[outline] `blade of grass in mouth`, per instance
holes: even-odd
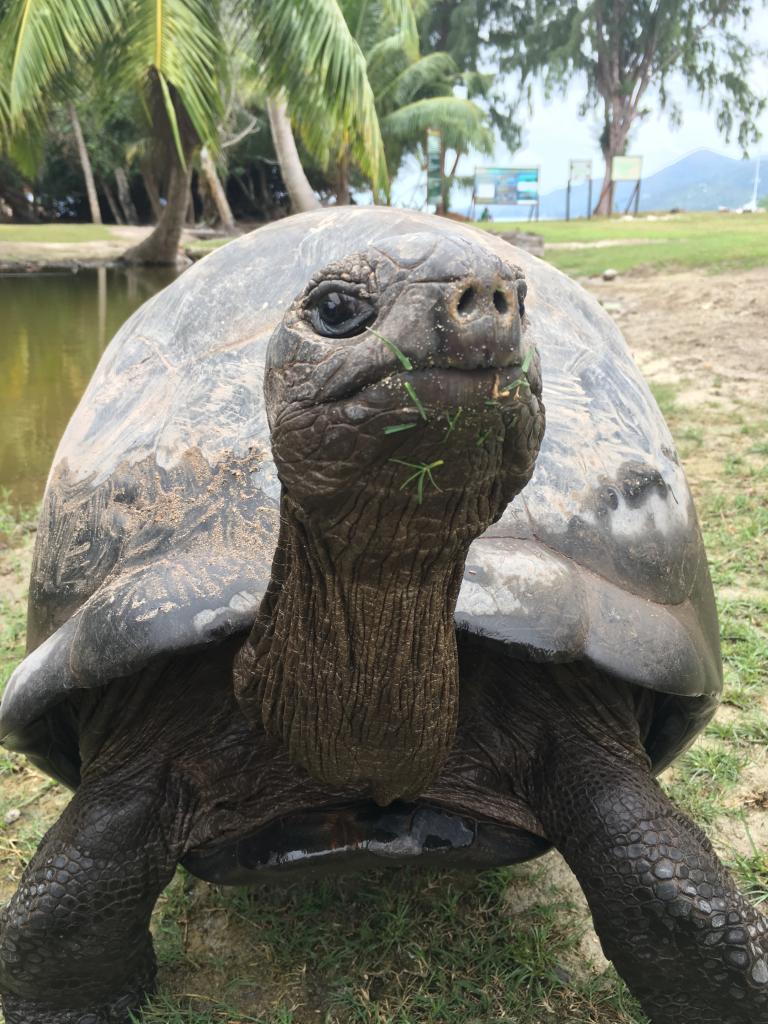
[[[413,386],[409,381],[404,381],[404,388],[418,410],[423,420],[427,420],[428,418],[427,413]]]
[[[398,359],[405,370],[409,371],[413,370],[413,365],[409,358],[406,356],[396,344],[385,337],[381,333],[370,327],[366,327],[367,331],[375,336],[384,343],[387,347]]]
[[[383,433],[386,434],[392,434],[411,429],[416,427],[417,423],[408,423],[406,424],[398,424],[385,427]]]

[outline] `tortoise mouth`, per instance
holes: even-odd
[[[338,384],[332,396],[326,395],[315,404],[319,406],[342,403],[351,400],[370,403],[377,408],[396,408],[421,414],[420,406],[429,406],[438,410],[454,409],[459,405],[466,408],[502,407],[520,397],[520,393],[530,386],[521,362],[502,367],[490,366],[471,369],[436,365],[389,371],[362,382],[358,379],[349,382],[347,387]]]

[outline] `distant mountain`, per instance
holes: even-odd
[[[756,160],[737,160],[703,149],[694,152],[641,181],[640,211],[657,211],[677,208],[687,210],[716,210],[719,206],[738,207],[750,201],[752,196]],[[548,219],[565,218],[566,192],[564,188],[542,195],[540,217]],[[572,187],[571,193],[571,217],[585,216],[587,204],[587,184]],[[615,185],[614,208],[622,213],[629,202],[633,187],[633,183],[621,182]],[[516,218],[527,217],[527,211],[522,208],[493,208],[494,219],[501,220],[509,216]],[[768,197],[768,155],[762,158],[758,198]],[[602,180],[594,178],[592,192],[593,206],[597,199]]]

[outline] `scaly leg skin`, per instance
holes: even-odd
[[[154,987],[155,961],[148,925],[155,900],[173,875],[178,852],[169,840],[177,813],[162,780],[144,778],[139,784],[135,780],[83,783],[26,868],[18,891],[0,917],[0,990],[6,1024],[128,1024],[130,1012],[137,1009]]]
[[[620,756],[588,744],[584,736],[555,744],[539,793],[540,811],[545,827],[576,875],[586,895],[603,948],[653,1024],[768,1024],[768,921],[744,899],[703,833],[667,799],[651,776],[641,750],[633,756]]]

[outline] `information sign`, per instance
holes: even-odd
[[[615,182],[618,181],[638,181],[641,177],[642,157],[636,156],[615,156],[612,158],[611,173],[611,180]]]
[[[569,179],[570,183],[574,184],[585,183],[591,180],[592,174],[592,159],[570,159]]]
[[[478,168],[475,173],[474,202],[485,205],[520,205],[539,206],[539,168]]]
[[[592,194],[592,159],[570,159],[569,164],[569,173],[566,194],[566,220],[570,220],[571,212],[571,189],[574,184],[587,184],[586,213],[587,218],[591,217]]]

